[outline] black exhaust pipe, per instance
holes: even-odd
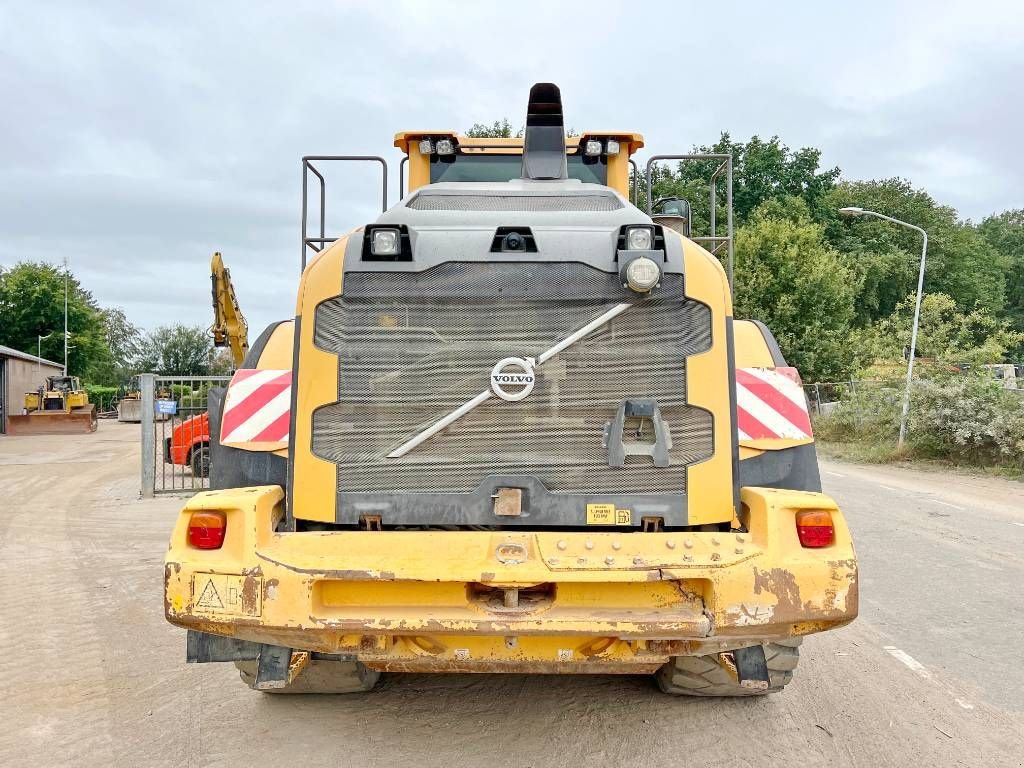
[[[552,83],[536,83],[530,91],[524,140],[522,167],[522,178],[534,180],[556,180],[568,178],[565,145],[564,121],[559,87]]]

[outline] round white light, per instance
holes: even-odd
[[[436,144],[436,151],[438,155],[450,155],[454,154],[454,145],[451,139],[439,139]]]
[[[599,156],[602,152],[602,146],[600,141],[592,139],[586,141],[584,150],[586,156]]]
[[[434,150],[433,142],[428,138],[419,140],[419,151],[421,155],[431,155]]]
[[[660,281],[662,271],[654,261],[646,257],[639,257],[630,262],[626,269],[626,282],[632,290],[643,293],[651,291]]]
[[[620,150],[620,145],[618,141],[613,139],[609,139],[606,143],[606,154],[611,155],[617,155]]]
[[[626,239],[626,247],[630,250],[651,250],[653,246],[653,239],[652,232],[649,228],[643,227],[635,227],[627,230]]]

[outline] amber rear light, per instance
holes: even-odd
[[[218,549],[223,545],[226,529],[226,517],[223,512],[202,510],[193,512],[190,517],[188,528],[188,542],[192,547],[209,550]]]
[[[822,510],[805,510],[796,513],[796,524],[798,536],[802,546],[806,548],[820,548],[829,546],[834,543],[835,537],[833,521],[830,512]]]

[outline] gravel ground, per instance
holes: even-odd
[[[184,664],[184,633],[162,620],[162,556],[179,499],[137,500],[138,426],[104,422],[93,436],[0,438],[0,670],[4,683],[0,707],[0,766],[447,766],[919,766],[1016,766],[1024,764],[1024,669],[1017,661],[1024,628],[1020,590],[1024,569],[1019,553],[1024,543],[1024,485],[1011,481],[829,463],[823,465],[826,490],[836,496],[851,520],[862,564],[860,620],[845,629],[807,639],[796,681],[780,695],[752,700],[673,699],[662,695],[643,677],[443,676],[395,675],[377,693],[353,697],[268,697],[246,689],[231,666]]]

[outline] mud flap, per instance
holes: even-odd
[[[259,654],[256,679],[253,687],[257,690],[263,690],[283,688],[289,684],[289,674],[292,658],[292,649],[280,646],[262,645]]]
[[[732,651],[735,663],[738,683],[743,688],[754,690],[767,690],[771,684],[763,646],[758,645]]]
[[[186,663],[199,663],[249,661],[257,661],[260,655],[261,644],[192,630],[188,630],[186,642]]]

